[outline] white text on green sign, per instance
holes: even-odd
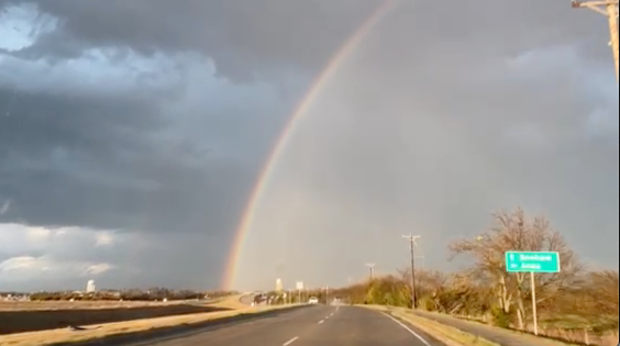
[[[533,252],[509,251],[505,253],[506,259],[506,270],[509,272],[530,272],[551,273],[560,272],[560,263],[559,254],[556,252]]]

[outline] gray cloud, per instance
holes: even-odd
[[[417,2],[391,13],[344,64],[323,88],[319,98],[302,121],[276,170],[276,175],[258,208],[248,241],[237,282],[247,288],[257,281],[267,288],[276,275],[290,283],[304,278],[316,286],[328,281],[343,284],[348,276],[363,277],[365,261],[377,262],[379,271],[389,271],[406,263],[408,251],[399,235],[411,232],[423,235],[419,251],[426,254],[429,266],[448,269],[446,243],[455,237],[473,236],[489,225],[491,212],[521,205],[531,213],[545,213],[588,263],[602,262],[617,268],[617,241],[618,175],[618,98],[603,26],[599,39],[590,35],[595,24],[575,16],[576,25],[565,24],[574,12],[559,6],[505,2],[486,3],[488,7],[456,4],[455,12],[468,13],[447,23],[439,22],[440,9],[433,10]],[[527,4],[548,15],[555,9],[559,18],[528,14]],[[488,13],[510,13],[512,18],[475,16],[472,10]],[[270,275],[251,270],[256,267],[271,268]],[[591,126],[593,117],[606,119],[596,127]],[[591,51],[592,42],[599,41],[602,48]],[[273,252],[262,251],[276,239]],[[435,26],[424,17],[437,19]]]
[[[244,288],[270,287],[276,275],[290,283],[301,278],[311,285],[344,283],[347,277],[363,275],[363,261],[377,261],[380,271],[389,271],[407,261],[400,233],[422,232],[428,265],[445,268],[445,244],[453,237],[475,234],[488,223],[490,211],[522,205],[532,212],[545,212],[587,260],[617,266],[617,241],[618,105],[604,19],[592,12],[572,10],[568,2],[498,1],[442,2],[400,1],[370,33],[320,92],[291,139],[262,196],[241,258],[238,284]],[[232,236],[259,169],[293,105],[310,82],[341,45],[381,3],[377,1],[149,1],[4,1],[0,7],[35,3],[40,13],[26,18],[38,28],[11,44],[25,48],[0,50],[0,203],[12,201],[0,221],[46,227],[75,226],[81,229],[114,230],[127,237],[140,237],[142,246],[137,249],[120,242],[105,249],[65,244],[44,247],[16,246],[0,255],[2,260],[26,255],[68,263],[108,263],[115,268],[101,278],[123,285],[166,283],[172,286],[215,286],[221,276]]]
[[[83,49],[91,47],[127,47],[148,56],[162,51],[195,52],[207,55],[216,61],[218,73],[232,79],[246,81],[266,70],[296,69],[300,66],[315,71],[320,68],[342,42],[377,5],[376,0],[352,1],[323,1],[317,2],[268,0],[260,2],[245,0],[207,2],[196,0],[173,3],[165,0],[124,2],[116,1],[103,3],[89,0],[77,3],[69,1],[34,1],[42,12],[51,14],[59,19],[60,30],[41,36],[33,46],[19,53],[21,57],[34,58],[46,57],[63,58],[79,56]]]
[[[57,227],[74,226],[85,231],[89,229],[117,230],[122,234],[142,234],[142,250],[126,244],[117,244],[106,251],[96,251],[84,243],[62,243],[33,248],[24,244],[14,244],[0,253],[0,260],[34,267],[55,264],[78,268],[80,263],[110,263],[114,270],[104,274],[116,280],[111,286],[155,284],[165,284],[170,286],[217,287],[230,238],[262,157],[270,144],[288,105],[281,101],[277,89],[268,85],[233,86],[213,78],[213,67],[208,60],[190,54],[143,58],[128,53],[119,59],[112,47],[103,57],[86,50],[70,63],[59,58],[51,63],[39,60],[24,60],[11,53],[0,55],[0,64],[5,67],[0,74],[0,195],[3,205],[0,226],[5,233],[10,222],[53,229]],[[49,287],[50,275],[66,276],[62,282],[81,285],[84,278],[72,270],[48,271],[43,276],[26,276],[28,282],[11,282],[18,287]],[[153,273],[144,269],[156,263],[163,271]],[[177,270],[183,262],[187,271]],[[172,271],[180,274],[172,279]]]
[[[259,2],[249,0],[217,1],[206,2],[197,0],[174,3],[167,1],[100,2],[92,0],[76,2],[62,0],[40,1],[16,0],[12,3],[28,2],[36,4],[41,11],[58,17],[61,30],[42,35],[34,45],[20,54],[30,57],[78,57],[85,48],[100,47],[128,47],[141,53],[149,55],[162,51],[191,51],[208,55],[216,61],[219,73],[231,78],[248,78],[266,68],[277,70],[300,66],[316,72],[342,43],[382,2],[374,0],[321,1],[317,2],[271,0]],[[447,12],[443,4],[432,2],[395,1],[397,10],[390,20],[406,23],[390,33],[386,40],[402,48],[415,47],[421,48],[446,39],[455,46],[464,45],[459,58],[479,56],[480,50],[490,53],[500,52],[518,54],[525,49],[575,42],[582,42],[594,56],[599,54],[607,48],[594,42],[607,42],[604,38],[594,33],[597,26],[605,34],[605,23],[594,15],[571,9],[570,4],[551,3],[541,5],[538,1],[502,2],[487,0],[479,0],[452,4]]]
[[[3,192],[12,197],[16,209],[28,206],[28,214],[21,216],[35,223],[61,225],[76,223],[82,225],[113,228],[121,227],[128,221],[120,215],[136,215],[153,203],[162,207],[177,203],[180,197],[189,193],[188,203],[195,203],[197,191],[208,190],[208,182],[201,169],[208,166],[209,158],[207,154],[193,148],[192,143],[180,141],[170,151],[162,152],[156,138],[147,137],[165,125],[165,121],[153,102],[113,99],[75,98],[71,99],[41,94],[32,95],[20,94],[9,115],[3,117],[0,133],[2,152]],[[183,161],[188,159],[204,161],[202,167],[192,167]],[[10,97],[12,91],[1,93]],[[89,220],[99,220],[93,224],[88,224]],[[183,183],[172,185],[173,180]],[[49,200],[58,201],[50,206]],[[226,172],[222,178],[230,175]]]
[[[47,227],[74,226],[118,230],[123,233],[143,232],[144,249],[140,250],[130,243],[112,247],[109,251],[98,252],[80,244],[61,243],[56,250],[48,243],[44,248],[30,249],[14,245],[4,259],[14,256],[52,256],[59,263],[73,263],[80,260],[111,262],[116,269],[104,275],[102,284],[115,278],[114,285],[166,284],[171,286],[218,287],[222,259],[226,255],[231,229],[236,224],[238,215],[254,177],[255,161],[227,160],[226,151],[217,147],[217,141],[213,142],[214,150],[205,152],[203,144],[196,137],[183,139],[160,132],[172,127],[155,104],[118,98],[112,101],[83,98],[68,100],[62,96],[39,94],[20,94],[9,115],[0,119],[0,177],[0,195],[11,199],[11,206],[2,216],[2,222],[16,222]],[[183,263],[195,263],[198,268],[186,267],[194,276],[173,270],[180,262],[168,263],[170,258],[176,258]],[[156,263],[162,272],[152,273],[143,270]],[[83,277],[66,279],[65,284],[81,284]],[[223,123],[231,135],[240,129]],[[44,287],[49,287],[49,283],[39,279],[31,279]],[[176,272],[180,275],[171,279],[171,272]],[[32,280],[23,287],[34,286]],[[204,270],[206,274],[201,276],[198,270]]]

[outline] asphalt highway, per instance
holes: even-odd
[[[358,307],[344,306],[327,306],[320,305],[279,313],[273,316],[222,325],[215,328],[207,328],[182,335],[174,335],[154,340],[149,340],[142,343],[134,343],[126,345],[139,346],[149,345],[158,346],[196,346],[200,345],[219,346],[370,346],[445,346],[424,333],[416,329],[380,312],[373,311]]]

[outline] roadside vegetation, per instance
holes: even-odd
[[[528,218],[520,208],[512,212],[499,212],[493,216],[493,226],[473,239],[458,239],[450,244],[451,259],[460,257],[469,262],[470,266],[459,271],[450,273],[426,270],[416,270],[417,309],[447,314],[496,326],[531,333],[533,323],[531,293],[529,275],[522,273],[507,273],[505,266],[505,252],[510,250],[517,251],[557,251],[560,255],[562,269],[560,273],[536,275],[536,292],[539,327],[539,334],[571,342],[596,345],[604,345],[618,341],[619,317],[619,276],[617,270],[591,270],[584,265],[559,232],[552,228],[549,221],[543,216]],[[411,271],[407,268],[393,275],[385,276],[337,290],[332,293],[352,304],[375,304],[405,307],[411,307]]]

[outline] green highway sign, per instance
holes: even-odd
[[[560,272],[560,260],[558,252],[533,252],[511,251],[505,252],[506,268],[507,272],[522,272],[545,273],[553,273]]]

